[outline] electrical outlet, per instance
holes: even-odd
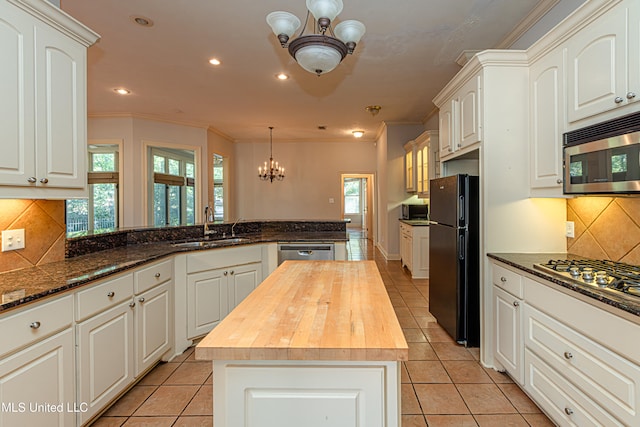
[[[573,238],[575,237],[575,225],[573,221],[566,221],[565,226],[565,233],[566,237]]]
[[[329,198],[329,204],[331,204],[335,203],[335,202],[334,198]]]
[[[14,229],[12,230],[6,230],[2,231],[2,252],[20,249],[23,249],[25,246],[25,229]]]

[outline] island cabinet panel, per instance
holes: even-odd
[[[400,362],[408,359],[408,346],[374,261],[285,261],[236,307],[196,346],[196,360],[214,360],[214,424],[218,427],[241,425],[255,427],[311,426],[328,425],[342,427],[370,426],[400,427]]]

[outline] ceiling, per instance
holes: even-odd
[[[432,99],[461,67],[455,61],[463,51],[509,46],[512,33],[534,11],[558,2],[551,0],[399,0],[344,0],[344,10],[335,20],[358,19],[366,25],[367,31],[352,55],[348,55],[334,71],[320,77],[303,70],[279,44],[264,19],[270,11],[287,10],[303,20],[306,15],[305,0],[61,0],[62,9],[101,35],[99,42],[88,50],[88,109],[90,116],[123,115],[130,114],[212,128],[235,141],[268,141],[269,126],[274,126],[274,141],[353,141],[352,130],[365,130],[364,140],[375,140],[382,123],[423,123],[435,110]],[[153,27],[143,27],[132,21],[136,14],[153,20]],[[365,110],[367,105],[381,105],[381,112],[374,117]],[[128,96],[117,95],[113,88],[124,87],[132,91]],[[278,81],[275,75],[281,72],[288,73],[290,80]],[[207,60],[217,57],[223,64],[213,67]]]

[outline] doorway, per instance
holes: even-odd
[[[356,232],[360,233],[362,238],[371,238],[373,231],[373,197],[374,193],[373,188],[373,174],[342,174],[341,184],[342,190],[341,206],[342,212],[342,218],[351,221],[347,224],[347,228],[350,233]]]

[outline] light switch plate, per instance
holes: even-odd
[[[573,221],[566,221],[565,226],[566,224],[566,229],[565,233],[566,237],[573,238],[575,237],[575,225]]]
[[[12,230],[6,230],[2,231],[2,252],[20,249],[23,249],[25,246],[25,229],[14,229]]]

